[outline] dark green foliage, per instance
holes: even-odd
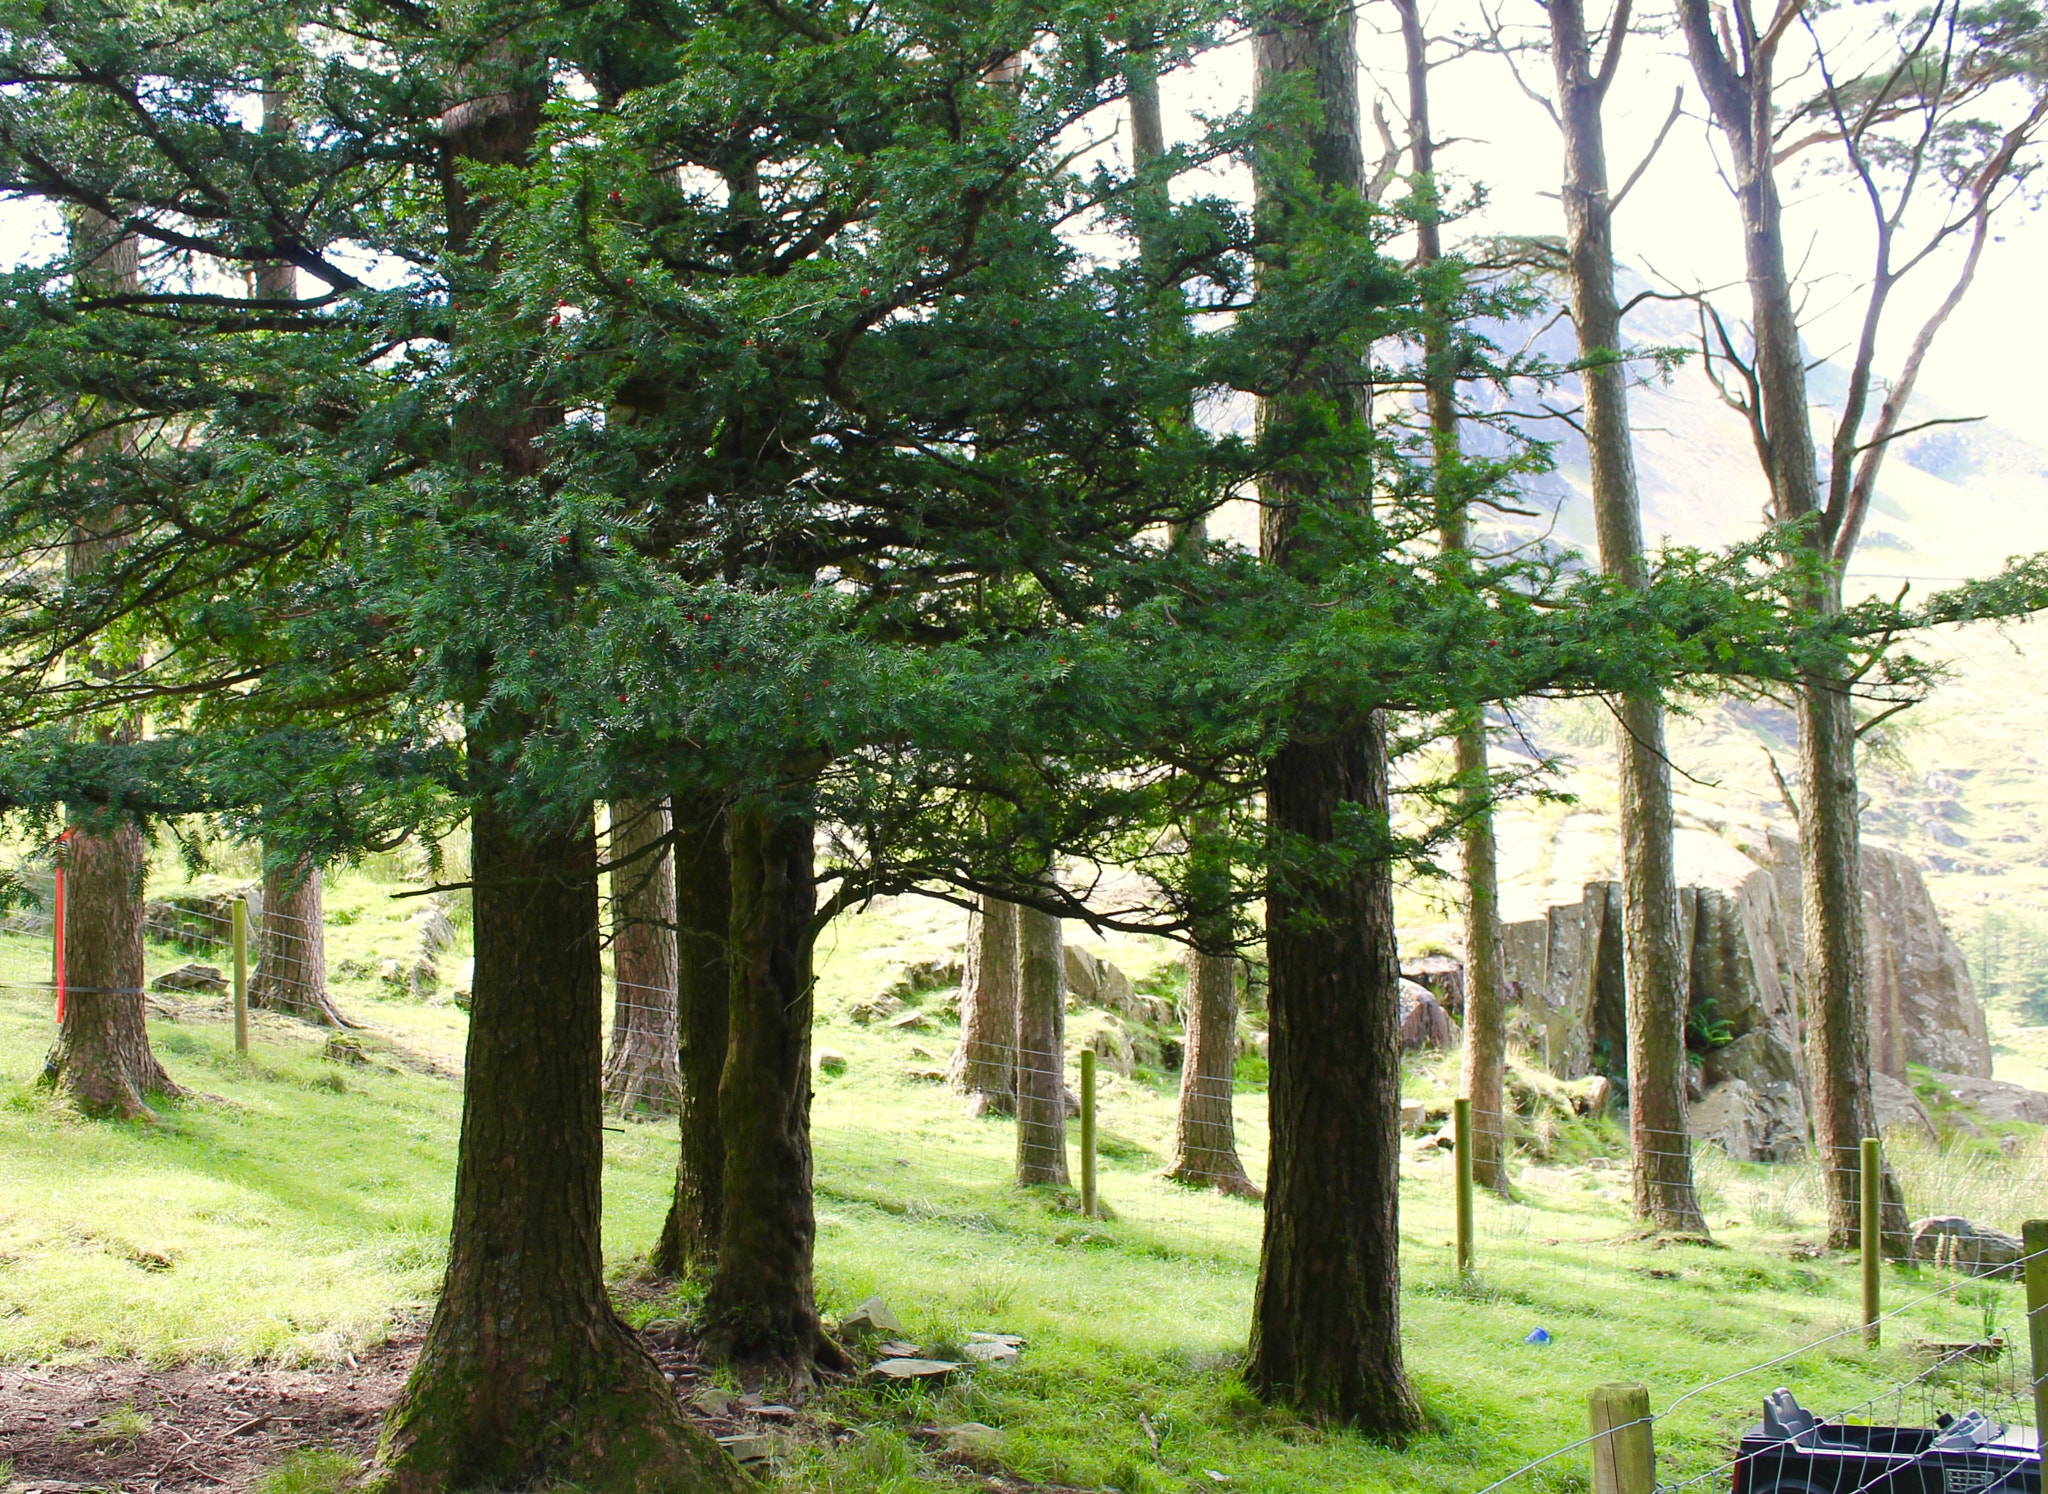
[[[1220,198],[1165,204],[1157,177],[1209,159],[1257,157],[1266,180],[1293,182],[1282,125],[1309,104],[1285,92],[1140,175],[1068,162],[1061,141],[1122,87],[1120,45],[1085,6],[597,6],[539,20],[344,2],[277,19],[195,2],[171,10],[8,13],[0,74],[0,180],[18,194],[106,214],[143,244],[142,291],[123,299],[82,288],[62,255],[0,286],[0,409],[11,443],[0,504],[5,721],[21,735],[0,776],[0,805],[218,814],[235,831],[329,859],[458,820],[480,793],[535,827],[615,795],[756,793],[843,830],[821,870],[850,898],[905,885],[1022,891],[1055,853],[1142,865],[1167,883],[1168,907],[1111,916],[1173,928],[1258,886],[1272,848],[1241,808],[1265,761],[1288,737],[1343,731],[1380,706],[1428,714],[1531,693],[1647,690],[1695,676],[1789,675],[1912,620],[1875,606],[1822,628],[1788,629],[1782,552],[1673,556],[1641,596],[1540,563],[1439,564],[1406,547],[1436,516],[1400,422],[1376,432],[1302,393],[1252,438],[1210,432],[1180,413],[1216,396],[1262,396],[1413,334],[1431,305],[1471,322],[1493,303],[1461,281],[1419,287],[1381,251],[1393,223],[1357,201],[1304,194],[1276,232]],[[1304,562],[1279,575],[1226,548],[1168,554],[1158,536],[1273,478],[1328,486],[1375,473],[1370,506],[1307,515]],[[543,99],[538,149],[510,164],[446,160],[442,118],[479,79]],[[73,524],[120,515],[134,534],[115,562],[68,586],[51,556]],[[1218,865],[1197,897],[1163,826],[1219,815]],[[1138,16],[1170,65],[1231,19],[1222,9]],[[70,745],[71,722],[142,706],[156,736],[133,749]],[[2032,572],[1934,608],[1939,617],[2033,606],[2044,583]],[[114,680],[70,677],[61,660],[85,636],[124,643],[133,667]],[[297,266],[305,300],[256,300],[238,277],[279,261]],[[256,130],[253,89],[286,79],[296,130]],[[1141,215],[1157,252],[1084,256],[1067,230],[1094,225],[1129,251]],[[526,430],[518,472],[478,457],[482,430]],[[1455,474],[1466,499],[1513,479],[1527,453]],[[1356,825],[1317,856],[1415,854]],[[1034,37],[1033,65],[1015,86],[986,74]]]

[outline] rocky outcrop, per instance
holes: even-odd
[[[1100,1008],[1114,1013],[1128,1021],[1158,1025],[1169,1025],[1177,1021],[1171,1003],[1159,997],[1137,991],[1129,979],[1118,967],[1069,942],[1063,947],[1067,990],[1073,1004]]]
[[[1873,1071],[1873,1099],[1879,1133],[1888,1135],[1896,1129],[1904,1129],[1929,1142],[1937,1141],[1938,1133],[1923,1103],[1906,1083],[1880,1071]]]
[[[1795,1153],[1808,1131],[1808,1094],[1800,1000],[1803,934],[1797,843],[1774,833],[1745,860],[1730,856],[1680,893],[1680,936],[1687,958],[1689,1041],[1700,1062],[1704,1093],[1693,1106],[1696,1127],[1744,1158],[1775,1159]],[[1952,1073],[1970,1092],[1960,1097],[1993,1119],[2048,1119],[2048,1096],[1990,1082],[1989,1034],[1960,949],[1948,934],[1913,862],[1897,852],[1867,843],[1863,850],[1863,888],[1874,1069],[1901,1078],[1908,1062]],[[1588,882],[1580,899],[1503,928],[1505,966],[1518,1027],[1549,1071],[1566,1079],[1594,1072],[1619,1073],[1626,1046],[1619,884]],[[1883,1087],[1878,1098],[1893,1123],[1933,1129],[1922,1107],[1901,1084]]]
[[[1916,1221],[1911,1225],[1913,1258],[1977,1276],[2010,1276],[2024,1249],[2022,1239],[1957,1216],[1933,1216]]]
[[[1402,959],[1400,963],[1401,976],[1426,988],[1453,1021],[1463,1022],[1465,1001],[1465,977],[1463,963],[1453,956],[1441,954],[1426,954]]]
[[[1723,1144],[1730,1156],[1747,1161],[1785,1161],[1798,1159],[1805,1147],[1808,1134],[1807,1090],[1798,1056],[1777,1030],[1760,1025],[1703,1056],[1702,1078],[1707,1087],[1705,1097],[1691,1108],[1695,1135],[1713,1135],[1706,1118],[1718,1114],[1728,1118],[1721,1126]]]
[[[1873,1065],[1895,1076],[1903,1076],[1908,1063],[1986,1079],[1992,1074],[1992,1057],[1985,1015],[1975,995],[1963,952],[1942,924],[1917,867],[1908,857],[1882,848],[1866,847],[1862,862],[1862,888],[1866,933],[1866,983],[1871,1012]],[[1794,846],[1779,837],[1773,848]]]
[[[2048,1125],[2048,1095],[2016,1084],[1963,1074],[1938,1073],[1934,1076],[1953,1099],[1975,1111],[1985,1119],[1995,1122]]]
[[[1418,982],[1404,977],[1399,984],[1399,1040],[1402,1051],[1411,1052],[1427,1048],[1439,1050],[1454,1047],[1457,1041],[1457,1027],[1430,989]]]
[[[1551,907],[1543,918],[1505,924],[1501,933],[1509,1000],[1519,1006],[1523,1030],[1542,1065],[1561,1078],[1614,1069],[1625,1049],[1622,1001],[1619,887],[1610,883],[1587,883],[1581,902]]]
[[[1799,1015],[1804,940],[1796,841],[1773,833],[1747,863],[1728,863],[1679,892],[1679,938],[1685,947],[1692,1045],[1706,1061],[1707,1088],[1741,1078],[1757,1102],[1768,1096],[1775,1124],[1804,1130],[1804,1033]],[[1946,930],[1915,864],[1892,849],[1865,844],[1864,903],[1873,1067],[1898,1077],[1913,1063],[1984,1081],[1991,1077],[1991,1043],[1961,950]],[[1589,1072],[1618,1072],[1626,1041],[1622,1008],[1622,925],[1619,883],[1592,881],[1579,899],[1500,930],[1510,998],[1519,1005],[1522,1030],[1551,1073],[1568,1079]],[[1752,1032],[1773,1035],[1773,1045],[1742,1045]],[[1796,1116],[1786,1095],[1799,1092]]]

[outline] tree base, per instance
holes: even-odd
[[[726,1365],[743,1380],[775,1382],[796,1390],[808,1389],[820,1379],[852,1375],[858,1367],[844,1348],[820,1327],[808,1333],[771,1342],[747,1335],[735,1328],[713,1328],[706,1331],[700,1341],[706,1359]]]
[[[486,1364],[482,1355],[437,1349],[431,1339],[401,1398],[389,1414],[378,1456],[391,1494],[435,1494],[470,1487],[512,1488],[567,1483],[605,1494],[745,1494],[748,1479],[716,1441],[683,1418],[672,1388],[624,1325],[614,1320],[597,1331],[598,1342],[560,1351],[558,1357],[580,1362],[529,1368],[524,1394],[507,1394],[504,1368]]]
[[[1263,1193],[1242,1170],[1222,1170],[1185,1166],[1169,1169],[1164,1175],[1167,1180],[1192,1188],[1207,1188],[1228,1196],[1257,1201],[1263,1200]]]
[[[122,1062],[101,1056],[98,1063],[80,1062],[61,1039],[45,1060],[45,1066],[39,1082],[50,1090],[55,1101],[95,1120],[154,1120],[159,1117],[149,1100],[178,1100],[186,1094],[148,1054],[139,1063],[147,1071],[139,1075],[130,1071],[139,1065],[136,1061]]]
[[[964,1113],[970,1118],[979,1118],[987,1116],[1006,1117],[1015,1115],[1015,1100],[1012,1094],[970,1090],[966,1092],[963,1104]]]

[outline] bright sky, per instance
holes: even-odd
[[[1611,181],[1618,187],[1639,162],[1669,115],[1675,88],[1685,88],[1685,113],[1617,215],[1617,249],[1624,262],[1687,288],[1737,283],[1741,268],[1738,220],[1719,172],[1705,109],[1678,36],[1631,36],[1606,112]],[[1920,392],[1963,413],[1985,415],[2024,436],[2037,436],[2048,401],[2048,362],[2015,353],[2048,348],[2048,301],[2040,273],[2048,261],[2048,225],[2020,202],[2007,211],[2003,235],[1986,252],[1975,285],[1945,328],[1921,377]],[[1487,55],[1448,60],[1448,49],[1431,79],[1433,129],[1439,141],[1439,170],[1459,185],[1484,187],[1486,210],[1460,227],[1467,233],[1561,234],[1559,137],[1546,114],[1524,94],[1504,61]],[[1848,180],[1811,173],[1800,183],[1788,173],[1785,180],[1790,253],[1807,265],[1810,347],[1830,355],[1853,345],[1871,265],[1871,213]],[[1365,3],[1359,10],[1363,97],[1380,91],[1400,137],[1407,91],[1393,6]],[[1956,257],[1934,260],[1895,293],[1878,364],[1881,378],[1892,370],[1921,321],[1949,289]],[[1249,47],[1240,46],[1166,92],[1171,104],[1211,111],[1240,104],[1251,87]],[[1458,0],[1424,9],[1424,30],[1433,35],[1477,28],[1482,20],[1476,0]],[[1539,0],[1499,0],[1495,14],[1526,29],[1545,25]],[[1552,74],[1548,56],[1528,54],[1520,62],[1522,80],[1547,94]],[[1733,312],[1747,307],[1739,287],[1716,299]],[[1858,6],[1849,21],[1866,27],[1878,23],[1872,9]],[[1588,0],[1594,17],[1603,16],[1600,0]]]
[[[1728,285],[1739,275],[1739,236],[1733,206],[1721,181],[1703,106],[1677,37],[1633,36],[1607,110],[1611,179],[1619,184],[1635,166],[1667,116],[1675,87],[1685,88],[1686,112],[1619,213],[1618,249],[1625,262],[1686,287]],[[2039,433],[2048,393],[2048,295],[2042,292],[2041,266],[2048,265],[2048,223],[2016,203],[1969,296],[1942,334],[1921,381],[1922,392],[1962,413],[1986,415],[2025,437]],[[1472,233],[1558,234],[1562,227],[1556,193],[1561,155],[1555,129],[1498,58],[1477,56],[1444,63],[1432,77],[1432,96],[1441,170],[1459,186],[1483,185],[1487,207],[1460,229]],[[1804,184],[1787,183],[1789,236],[1795,259],[1804,256],[1811,285],[1808,332],[1813,351],[1833,354],[1852,342],[1869,272],[1870,210],[1842,178],[1815,177]],[[1169,115],[1191,109],[1213,112],[1242,106],[1251,84],[1249,46],[1240,44],[1207,61],[1197,73],[1168,80],[1164,95]],[[1392,5],[1363,3],[1360,13],[1363,95],[1382,90],[1399,133],[1405,87]],[[1948,288],[1953,258],[1932,263],[1896,295],[1879,372],[1888,373],[1923,316]],[[47,244],[53,219],[15,204],[0,203],[0,264],[12,264]],[[1453,0],[1424,15],[1431,34],[1473,28],[1481,20],[1476,0]],[[1501,0],[1503,19],[1530,28],[1544,20],[1539,0]],[[1549,59],[1533,54],[1522,61],[1522,75],[1533,87],[1548,88]],[[1733,312],[1744,304],[1737,289],[1719,298]],[[1875,19],[1867,9],[1854,8],[1861,25]]]

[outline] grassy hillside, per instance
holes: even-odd
[[[942,1063],[956,1032],[933,995],[922,1027],[860,1026],[847,1012],[908,962],[944,953],[958,939],[956,918],[927,904],[896,902],[835,924],[822,948],[819,1044],[844,1056],[844,1072],[818,1080],[819,1293],[833,1314],[879,1292],[923,1343],[941,1348],[980,1328],[1020,1332],[1030,1341],[1022,1362],[933,1395],[831,1391],[832,1412],[858,1434],[838,1447],[794,1451],[784,1471],[800,1488],[906,1490],[950,1481],[912,1433],[971,1419],[1000,1429],[1000,1462],[1017,1476],[1091,1488],[1383,1489],[1469,1491],[1582,1434],[1584,1389],[1609,1378],[1642,1378],[1661,1408],[1687,1389],[1851,1327],[1857,1302],[1853,1262],[1821,1254],[1811,1171],[1702,1162],[1717,1249],[1632,1241],[1617,1137],[1604,1122],[1566,1122],[1521,1176],[1522,1203],[1480,1200],[1480,1278],[1460,1284],[1450,1267],[1449,1163],[1441,1151],[1408,1149],[1403,1227],[1408,1355],[1434,1430],[1398,1453],[1263,1410],[1236,1386],[1260,1241],[1257,1206],[1183,1191],[1157,1177],[1171,1128],[1171,1079],[1144,1074],[1105,1083],[1103,1193],[1116,1219],[1081,1220],[1069,1201],[1010,1187],[1011,1125],[963,1117],[956,1099],[913,1073]],[[460,1094],[444,1060],[462,1020],[455,1008],[345,995],[344,1005],[373,1023],[362,1067],[321,1057],[320,1035],[281,1019],[260,1020],[253,1056],[236,1058],[219,1008],[198,1005],[153,1032],[170,1070],[192,1093],[153,1124],[92,1125],[52,1110],[33,1081],[51,1029],[44,1000],[18,991],[0,999],[0,1360],[78,1361],[100,1355],[320,1362],[374,1341],[427,1304],[439,1271]],[[1987,1312],[2009,1335],[2020,1321],[2014,1288],[1974,1286],[1910,1309],[1872,1356],[1851,1335],[1690,1400],[1657,1432],[1667,1480],[1716,1466],[1766,1390],[1783,1382],[1823,1410],[1844,1410],[1927,1368],[1913,1340],[1976,1335]],[[666,1203],[673,1140],[666,1125],[615,1121],[607,1132],[605,1251],[621,1280],[633,1277]],[[2005,1224],[2039,1192],[2045,1160],[2037,1146],[2017,1158],[1901,1156],[1916,1200]],[[1248,1166],[1262,1174],[1263,1095],[1249,1066],[1238,1101]],[[399,937],[366,882],[353,932],[371,942]],[[1575,1454],[1532,1476],[1529,1488],[1584,1488],[1584,1465]],[[0,937],[0,977],[48,956],[39,940]],[[1955,1282],[1924,1271],[1887,1280],[1894,1303]],[[637,1321],[688,1309],[689,1290],[672,1299],[630,1294]],[[1128,940],[1111,953],[1136,974],[1165,951]],[[1449,1074],[1424,1066],[1409,1081],[1417,1096],[1443,1097]],[[1969,1388],[1935,1384],[1933,1399],[1951,1405]]]

